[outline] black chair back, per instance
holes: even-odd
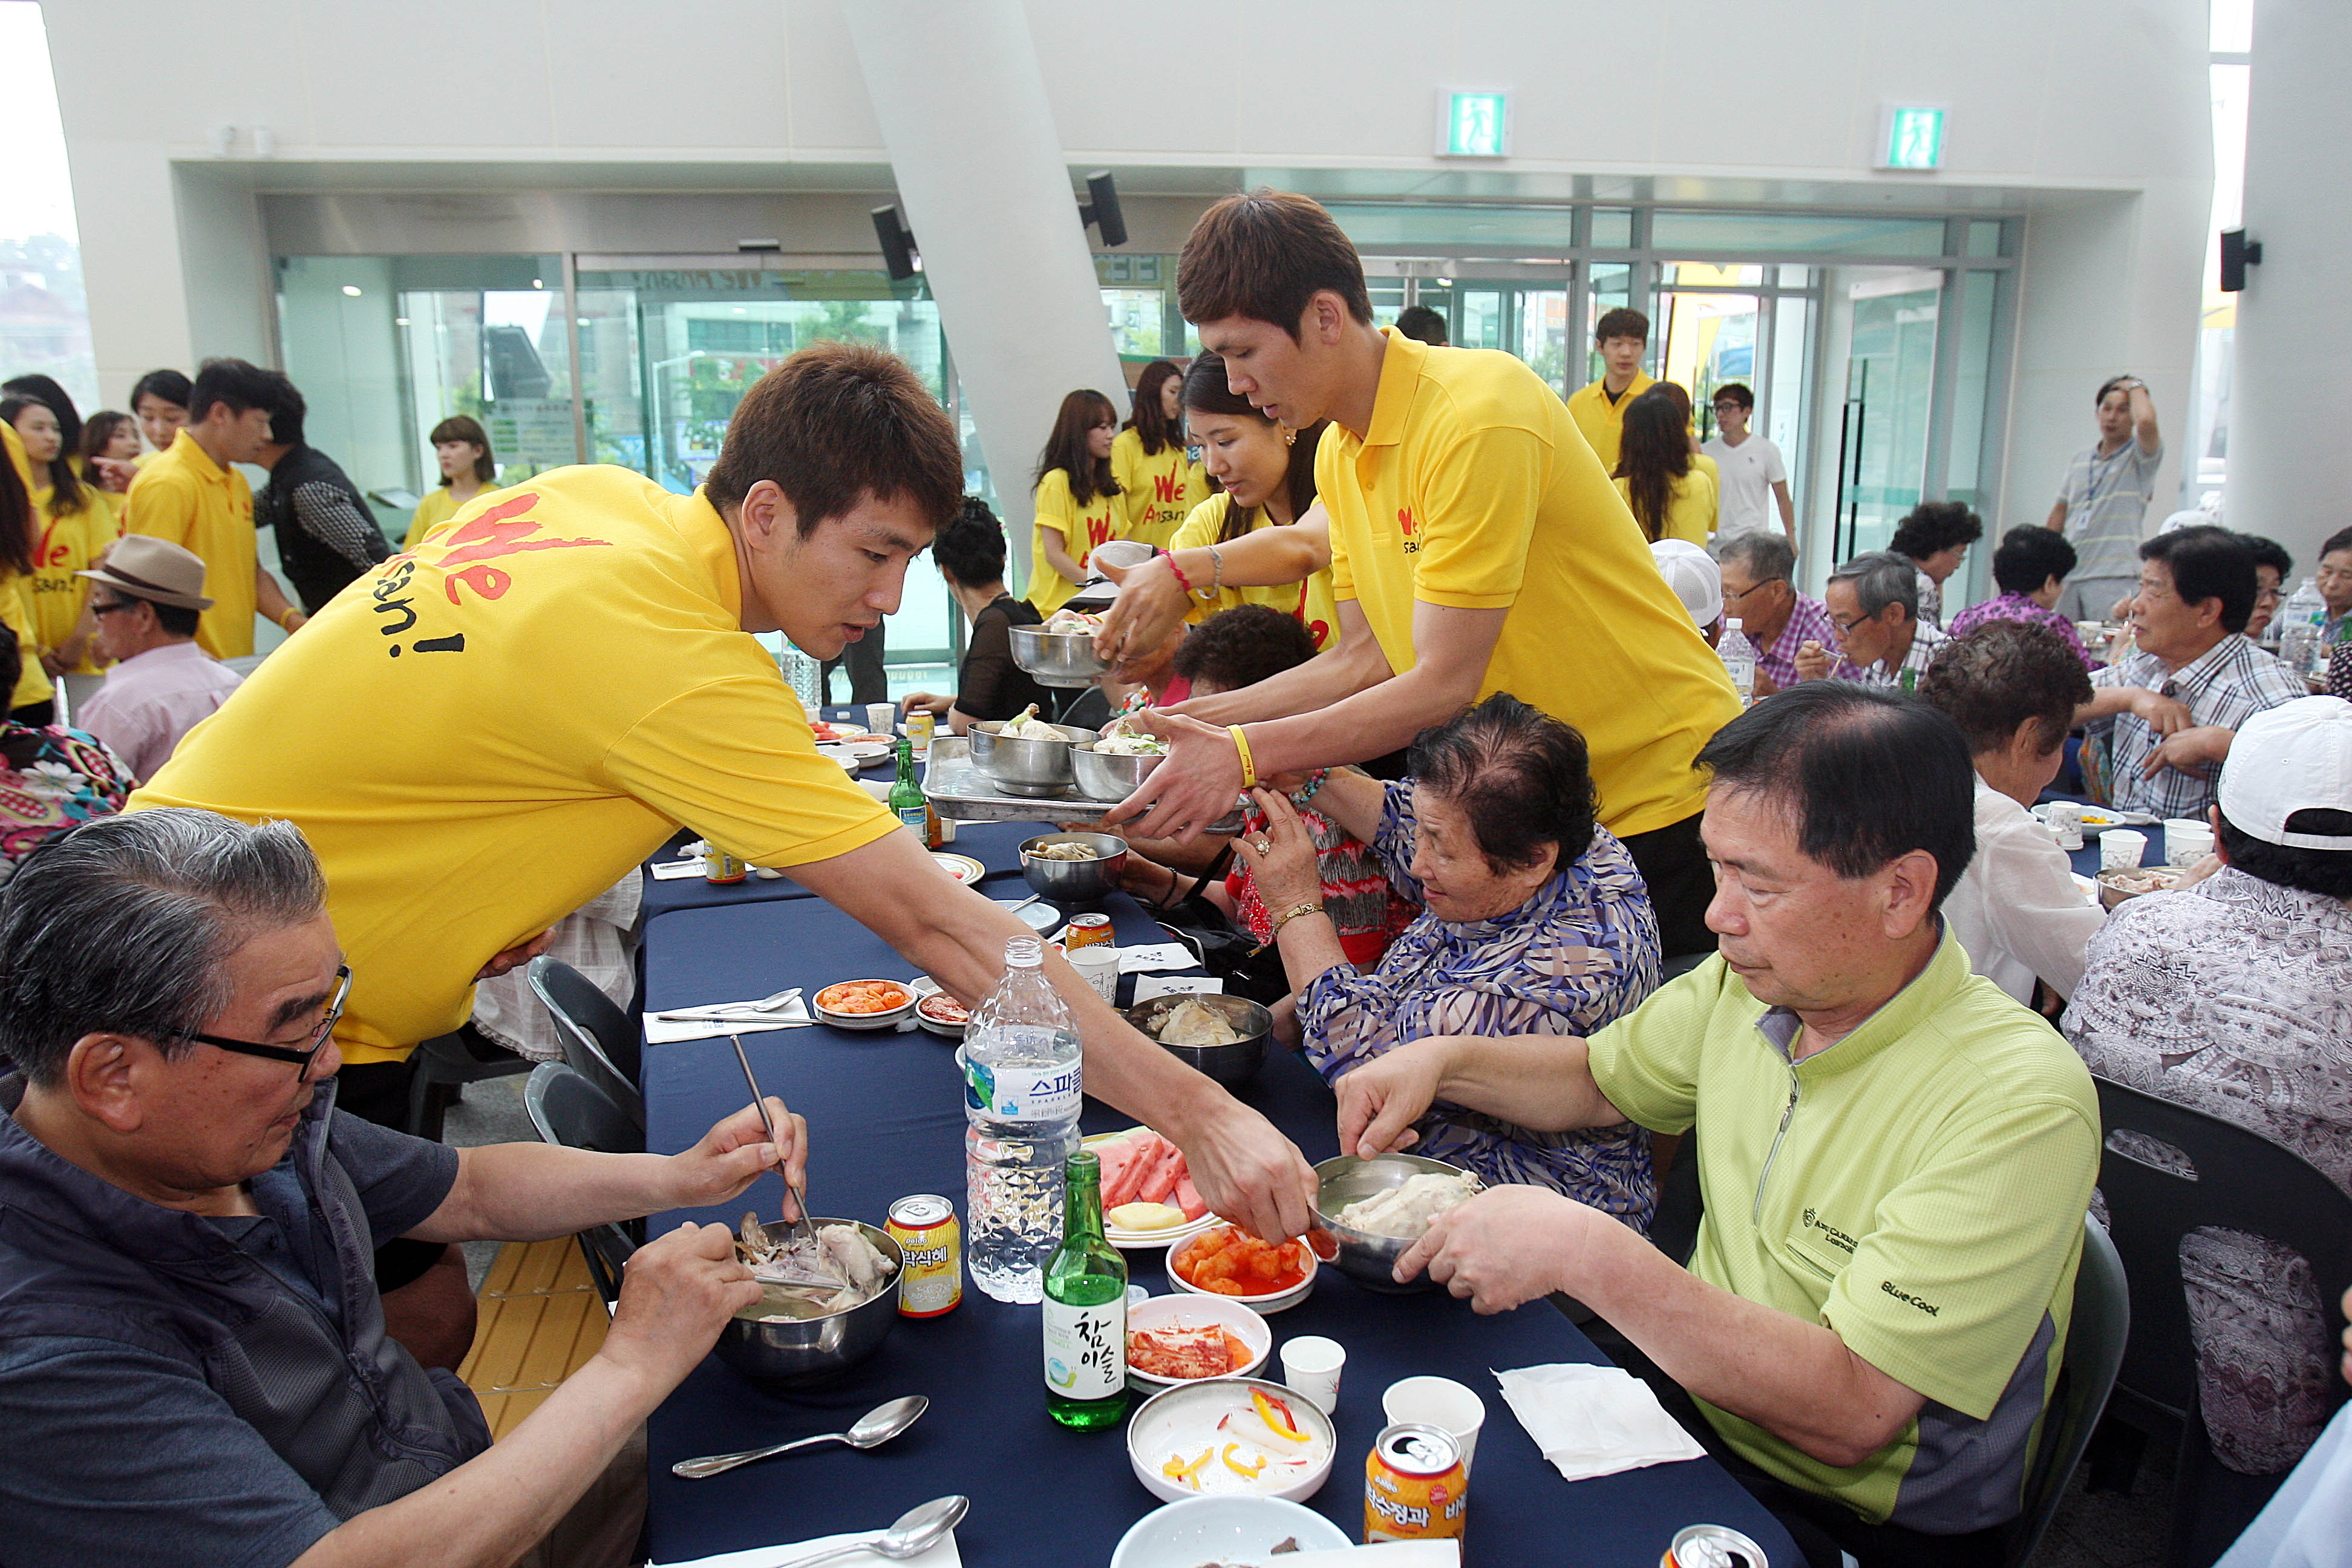
[[[2006,1529],[2003,1559],[2006,1568],[2024,1568],[2045,1535],[2074,1473],[2107,1405],[2130,1335],[2129,1289],[2121,1260],[2108,1232],[2086,1214],[2084,1240],[2061,1371],[2043,1419],[2041,1437],[2023,1487],[2020,1517]]]
[[[641,1066],[640,1035],[626,1015],[585,975],[560,961],[543,955],[532,960],[525,972],[529,986],[550,1012],[568,1065],[598,1089],[633,1121],[641,1142],[646,1116],[638,1080]]]
[[[543,1142],[605,1153],[643,1152],[644,1133],[609,1097],[564,1063],[543,1063],[534,1068],[524,1088],[525,1109]],[[608,1304],[617,1300],[624,1265],[642,1240],[641,1220],[595,1226],[576,1236],[598,1292]]]

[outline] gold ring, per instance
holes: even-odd
[[[1262,836],[1253,840],[1253,847],[1256,853],[1263,855],[1270,852],[1270,841]]]

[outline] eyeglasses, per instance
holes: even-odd
[[[1859,614],[1850,621],[1837,621],[1832,617],[1833,623],[1842,635],[1851,635],[1857,626],[1874,618],[1867,614]]]
[[[233,1053],[298,1065],[298,1081],[308,1080],[312,1067],[342,1015],[352,984],[352,970],[347,963],[337,968],[337,984],[324,1016],[307,1049],[250,1042],[197,1033],[184,1037],[190,1041],[206,1044]]]
[[[1745,589],[1733,593],[1726,593],[1725,597],[1727,605],[1745,598],[1773,584],[1787,580],[1779,578],[1769,578],[1756,583]]]

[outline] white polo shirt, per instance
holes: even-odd
[[[1770,486],[1787,480],[1781,452],[1770,439],[1751,432],[1747,439],[1735,447],[1717,436],[1702,444],[1701,451],[1717,463],[1720,478],[1717,535],[1722,538],[1757,530],[1779,530],[1781,526]]]

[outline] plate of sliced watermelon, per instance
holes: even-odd
[[[1121,1249],[1143,1250],[1165,1247],[1197,1236],[1217,1221],[1196,1190],[1181,1149],[1149,1128],[1139,1127],[1085,1139],[1083,1146],[1097,1154],[1100,1163],[1107,1239]]]

